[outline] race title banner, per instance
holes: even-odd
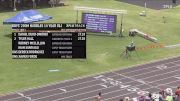
[[[15,59],[32,59],[51,58],[70,59],[85,59],[86,57],[86,25],[84,24],[69,24],[71,23],[65,24],[41,24],[43,23],[37,24],[16,24],[12,25],[13,32],[12,35],[12,57]]]

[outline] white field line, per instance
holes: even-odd
[[[85,95],[83,94],[90,93],[96,91],[103,90],[103,89],[108,89],[106,88],[94,90],[89,92],[79,94],[67,97],[61,98],[62,99],[52,100],[55,101],[59,101],[60,100],[69,98],[80,95]],[[162,79],[157,80],[150,82],[147,83],[153,83],[159,81],[161,81],[168,78],[164,78]],[[132,87],[137,87],[141,85],[145,85],[146,84],[140,84],[140,85],[134,86]],[[122,89],[118,91],[124,90],[125,89]],[[112,86],[108,88],[110,88],[115,86]],[[169,74],[169,73],[165,73],[168,74]],[[48,97],[43,97],[46,98]],[[171,73],[173,72],[169,72]],[[176,74],[175,76],[177,76]],[[174,77],[173,75],[172,77]],[[56,95],[58,95],[57,93]],[[179,68],[179,70],[180,70],[180,69]],[[176,69],[176,71],[177,71],[177,70]],[[93,97],[94,97],[94,96],[93,95]],[[38,97],[38,99],[39,99],[39,98]],[[35,98],[35,100],[36,100],[36,99]]]
[[[104,101],[112,99],[119,97],[124,96],[124,95],[119,95],[121,96],[116,96],[103,100]],[[174,82],[180,81],[180,80],[178,80],[171,82],[163,84],[166,85],[170,84]],[[175,87],[170,87],[173,88],[177,88]],[[125,95],[129,95],[130,94],[125,94]],[[158,86],[160,85],[156,86],[156,87],[160,87]],[[129,93],[132,94],[134,93]],[[152,86],[151,88],[153,88]]]
[[[55,89],[46,91],[37,93],[29,94],[31,95],[27,95],[25,96],[30,96],[43,93],[55,90],[60,89],[58,88]],[[158,71],[162,71],[160,69],[156,69],[156,70],[145,73],[140,74],[136,75],[133,76],[137,76],[145,74],[154,72]],[[56,93],[59,95],[65,93],[74,91],[82,89],[81,87],[80,89],[76,89],[65,92],[61,93]],[[15,98],[10,99],[6,100],[9,101],[20,98],[22,97],[17,97]],[[113,75],[112,77],[119,75],[117,74],[119,73],[111,72],[117,75]],[[146,78],[154,77],[155,75],[147,77]],[[91,87],[93,86],[87,86],[83,88]],[[176,65],[169,68],[175,67],[178,66]],[[116,79],[119,80],[125,79],[123,78],[121,79]],[[70,86],[66,86],[68,87],[72,87],[72,85]],[[128,78],[127,75],[125,78]],[[77,83],[80,84],[84,84],[82,83]],[[159,75],[165,74],[163,73]],[[92,80],[95,81],[97,80]],[[130,82],[126,82],[129,83],[130,83]],[[157,74],[156,76],[158,76]],[[134,81],[130,81],[132,82]],[[76,83],[75,85],[77,85]],[[147,68],[146,67],[146,69],[147,69]],[[110,77],[111,77],[111,76],[110,75]],[[144,77],[144,79],[145,79],[145,78]],[[84,81],[84,83],[85,83],[85,82]],[[87,83],[87,82],[86,81],[86,83]],[[97,83],[97,85],[98,85],[98,84]],[[94,86],[95,86],[95,85],[94,84]],[[64,88],[64,87],[63,86],[63,88]]]
[[[131,93],[133,92],[130,93],[127,93],[122,95],[113,97],[108,99],[103,100],[103,101],[108,100],[113,98],[122,96],[132,94],[136,92]],[[105,93],[104,92],[103,96],[109,94],[116,92],[122,91],[120,90],[116,90],[111,92]],[[93,96],[83,99],[77,101],[80,101],[87,100],[88,99],[96,97],[97,96]],[[155,87],[151,87],[149,88],[143,89],[141,90],[145,90],[150,89]],[[168,84],[173,83],[171,82],[169,83],[165,83],[163,84]],[[180,81],[180,80],[175,80],[177,81],[172,81],[175,82]],[[141,86],[139,85],[137,86],[133,86],[136,87]],[[58,100],[52,100],[55,101],[60,101]],[[152,81],[151,83],[153,83]],[[143,85],[142,83],[141,85]],[[160,80],[159,79],[159,81],[160,81]],[[158,86],[157,85],[157,87],[158,87]]]
[[[109,73],[107,72],[111,71],[113,70],[108,70],[107,71],[94,74],[92,74],[84,76],[78,77],[63,81],[59,81],[48,84],[41,86],[34,87],[25,89],[19,90],[15,92],[14,91],[10,92],[9,92],[6,94],[4,94],[0,96],[1,97],[9,95],[14,94],[17,92],[24,92],[30,90],[41,88],[45,87],[50,86],[56,85],[60,83],[70,82],[76,80],[90,77],[103,74],[105,73]],[[143,65],[150,64],[156,62],[166,61],[166,60],[178,58],[180,57],[180,55],[176,56],[168,57],[166,57],[162,59],[154,60],[147,62],[133,65],[129,66],[126,68],[121,69],[117,68],[119,69],[115,69],[112,71],[116,71],[126,69],[135,67]]]

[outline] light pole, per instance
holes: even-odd
[[[33,4],[33,8],[36,8],[36,1],[34,0],[32,0]]]
[[[144,3],[145,9],[145,16],[147,16],[147,4],[146,0],[145,1],[145,5]]]
[[[13,10],[16,11],[17,9],[16,8],[16,4],[17,0],[14,0],[13,5]]]
[[[120,28],[120,32],[119,37],[123,37],[123,33],[122,35],[123,31],[123,14],[121,14],[121,21]]]

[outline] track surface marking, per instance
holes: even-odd
[[[180,86],[180,57],[176,57],[171,59],[150,63],[121,70],[111,71],[107,73],[103,73],[95,76],[83,78],[65,82],[63,82],[56,84],[43,87],[25,91],[18,92],[4,96],[0,96],[0,101],[93,101],[96,96],[98,92],[102,92],[102,95],[103,101],[118,101],[119,99],[127,96],[133,98],[138,97],[138,94],[142,92],[146,93],[151,92],[156,92],[162,89],[169,88],[173,88],[171,89],[175,90],[177,86]]]

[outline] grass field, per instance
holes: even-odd
[[[43,13],[55,17],[51,20],[46,22],[71,23],[75,21],[76,12],[72,10],[75,5],[82,6],[86,6],[104,8],[120,9],[124,9],[128,10],[128,14],[124,16],[124,27],[125,31],[124,35],[127,37],[121,38],[115,37],[97,36],[87,35],[87,60],[77,60],[45,59],[26,59],[22,60],[18,59],[12,59],[11,54],[11,47],[12,45],[10,36],[11,32],[11,26],[7,25],[2,25],[3,20],[7,19],[16,14],[16,12],[8,12],[0,13],[0,23],[1,21],[0,30],[0,94],[3,94],[21,89],[29,88],[38,86],[53,82],[60,81],[86,75],[93,74],[109,70],[116,69],[124,68],[131,65],[143,63],[150,61],[167,57],[176,56],[180,55],[180,48],[166,49],[167,48],[149,49],[138,52],[140,58],[137,57],[136,54],[132,54],[132,57],[129,59],[121,58],[120,55],[124,50],[126,45],[128,45],[132,40],[138,47],[142,47],[153,43],[145,40],[139,37],[133,37],[135,38],[128,37],[128,30],[131,28],[136,28],[141,30],[154,36],[160,41],[157,42],[167,45],[176,44],[180,44],[180,6],[173,9],[164,10],[160,10],[160,11],[148,9],[148,17],[141,17],[137,14],[143,10],[144,8],[124,3],[118,2],[114,0],[68,0],[67,4],[70,6],[50,8],[39,9],[37,10]],[[59,69],[61,72],[48,72],[49,69]],[[166,16],[167,20],[166,24],[163,23],[162,16]],[[120,23],[120,16],[118,16],[118,20]],[[118,25],[118,33],[119,31],[119,23]]]

